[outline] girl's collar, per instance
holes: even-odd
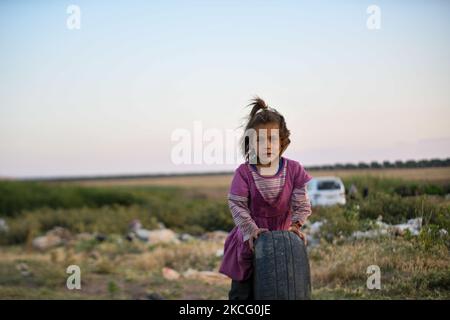
[[[269,176],[264,176],[260,174],[258,170],[256,165],[254,164],[250,164],[250,167],[255,171],[258,176],[265,178],[271,178],[279,176],[284,166],[285,162],[285,161],[284,157],[280,157],[279,162],[279,164],[278,169],[276,174]]]

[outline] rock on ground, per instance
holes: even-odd
[[[36,237],[32,242],[32,246],[36,249],[41,250],[45,250],[65,243],[72,239],[72,236],[69,230],[61,227],[55,227],[49,231],[43,236]]]

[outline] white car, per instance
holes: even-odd
[[[330,176],[328,177],[319,177],[311,179],[307,184],[307,190],[310,201],[312,206],[330,206],[338,204],[342,205],[346,205],[345,189],[344,185],[341,179],[337,177]]]

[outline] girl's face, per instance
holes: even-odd
[[[280,153],[280,146],[279,127],[278,123],[271,122],[269,123],[258,125],[255,129],[257,133],[257,142],[258,154],[259,162],[263,165],[270,164],[279,157]]]

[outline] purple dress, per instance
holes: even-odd
[[[249,207],[251,216],[259,228],[265,228],[271,231],[276,230],[287,230],[291,224],[291,215],[290,200],[294,188],[299,188],[303,186],[312,178],[298,161],[292,160],[283,157],[283,165],[286,166],[286,176],[285,183],[277,199],[272,203],[268,203],[263,197],[257,188],[250,170],[252,170],[247,162],[240,165],[236,170],[230,190],[230,193],[249,197]],[[243,235],[236,225],[226,239],[224,247],[224,256],[219,271],[234,280],[242,281],[247,279],[252,275],[253,267],[253,253],[243,239]],[[264,177],[268,179],[274,178],[283,170],[279,170],[277,175]]]

